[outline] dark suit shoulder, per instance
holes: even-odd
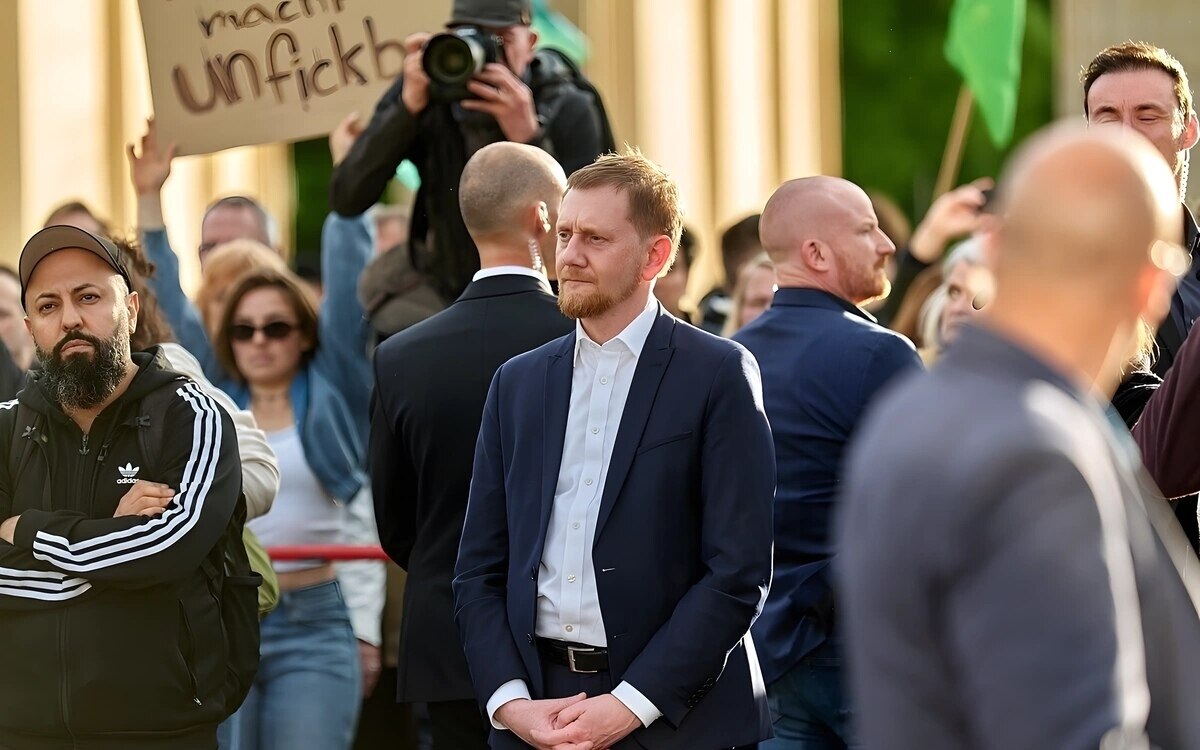
[[[573,351],[574,340],[576,335],[575,330],[571,331],[536,348],[513,357],[501,367],[501,372],[508,374],[522,374],[530,372],[542,367],[545,359],[564,353],[569,356]]]
[[[461,299],[427,319],[391,336],[377,347],[375,356],[390,360],[432,343],[440,346],[447,343],[443,337],[460,333],[464,328],[481,327],[503,328],[507,322],[514,326],[532,323],[550,330],[567,330],[571,324],[561,313],[553,296],[542,292],[520,292],[502,296]]]
[[[860,467],[872,477],[866,485],[890,483],[906,477],[914,504],[949,502],[963,506],[986,502],[992,480],[1002,486],[1032,461],[1053,455],[1076,456],[1080,428],[1091,429],[1091,420],[1082,402],[1058,387],[1042,380],[1015,380],[980,370],[941,368],[903,380],[868,409],[853,454],[860,458],[870,455]],[[911,445],[924,446],[919,453],[912,450]]]

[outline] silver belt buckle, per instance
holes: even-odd
[[[576,653],[589,653],[597,650],[594,648],[578,648],[567,646],[569,670],[573,673],[582,674],[591,674],[598,673],[599,670],[585,670],[577,668],[575,662],[575,657]]]

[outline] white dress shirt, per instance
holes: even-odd
[[[561,463],[538,578],[536,633],[540,637],[607,648],[607,644],[592,558],[594,536],[611,456],[636,366],[658,312],[658,301],[651,295],[645,309],[619,334],[601,346],[591,339],[577,321],[571,393]],[[628,682],[622,682],[611,692],[647,726],[661,716],[661,712]],[[519,679],[502,684],[485,707],[494,727],[505,728],[494,719],[495,711],[509,700],[529,697],[527,686]]]
[[[472,281],[478,281],[482,279],[503,275],[523,275],[532,277],[540,281],[544,289],[548,293],[552,293],[552,289],[546,276],[542,272],[536,271],[529,267],[510,265],[502,265],[486,268],[482,268],[473,275]]]

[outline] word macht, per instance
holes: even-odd
[[[367,84],[370,80],[364,70],[371,70],[374,80],[392,80],[402,70],[404,51],[401,42],[394,39],[379,39],[373,18],[365,17],[362,22],[365,40],[348,46],[337,23],[331,23],[328,29],[329,55],[318,48],[311,49],[312,63],[305,63],[306,55],[295,33],[287,29],[276,30],[267,41],[261,59],[249,50],[238,50],[225,54],[204,54],[202,70],[195,88],[184,65],[176,65],[172,70],[173,88],[180,103],[191,113],[212,112],[220,103],[231,107],[245,100],[257,101],[264,96],[264,89],[268,89],[280,105],[289,99],[287,92],[293,89],[298,101],[306,111],[310,100],[328,96],[347,86]],[[385,58],[392,63],[385,66]]]
[[[236,30],[254,27],[264,23],[283,24],[303,17],[308,18],[317,14],[313,0],[283,0],[275,5],[273,11],[264,4],[256,3],[250,5],[239,13],[235,11],[218,11],[207,18],[201,17],[197,18],[205,39],[211,38],[218,28],[229,28]],[[315,0],[319,10],[328,13],[339,13],[343,10],[344,0]]]

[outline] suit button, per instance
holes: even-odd
[[[526,637],[529,644],[533,644],[534,642],[534,636],[531,634],[526,633]]]

